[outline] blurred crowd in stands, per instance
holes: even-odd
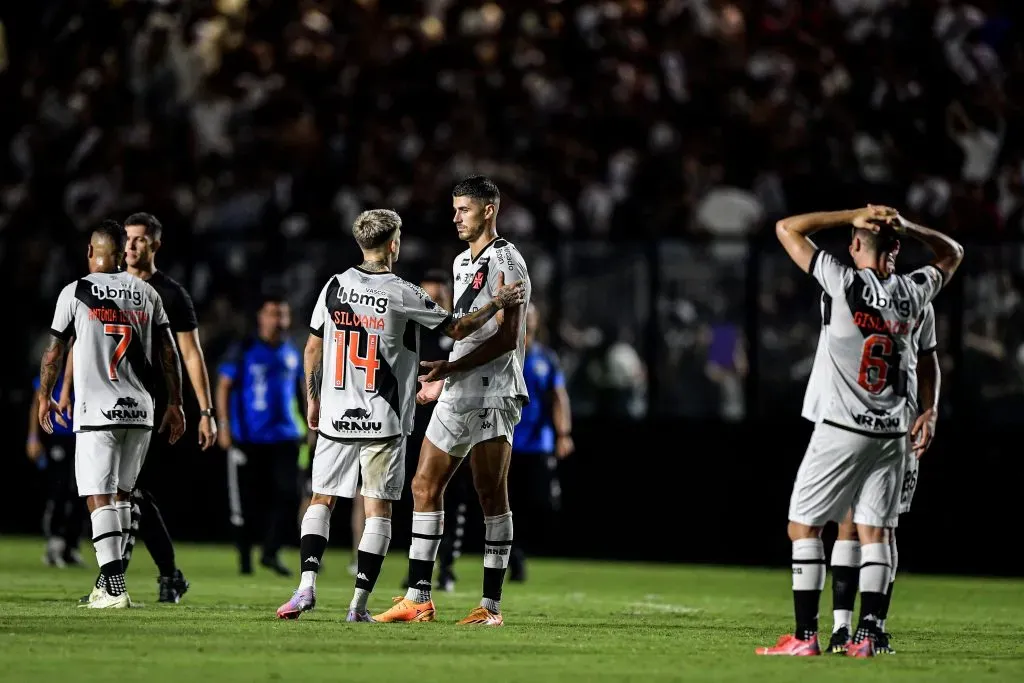
[[[4,274],[20,293],[15,314],[33,330],[20,352],[26,387],[58,288],[82,271],[84,231],[100,218],[147,210],[163,220],[166,238],[157,263],[193,292],[207,346],[245,327],[253,294],[269,284],[286,287],[297,310],[297,332],[325,275],[348,266],[357,255],[345,232],[360,209],[378,206],[397,208],[406,220],[403,275],[448,264],[461,247],[450,224],[449,188],[464,174],[488,173],[504,191],[498,229],[524,248],[554,346],[563,352],[578,409],[640,417],[649,412],[738,419],[753,408],[747,392],[751,352],[765,381],[759,398],[798,393],[817,337],[813,289],[757,235],[783,214],[875,202],[896,205],[914,218],[990,247],[970,248],[962,301],[962,350],[976,352],[1004,386],[977,389],[1020,398],[1024,354],[1022,238],[1024,234],[1024,3],[988,0],[620,0],[35,0],[4,27],[6,89],[0,177],[0,252]]]

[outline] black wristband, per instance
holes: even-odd
[[[207,409],[201,410],[200,411],[200,415],[213,418],[215,415],[214,409],[210,408]]]

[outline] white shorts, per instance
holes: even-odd
[[[914,456],[908,444],[908,454],[906,460],[900,495],[899,513],[901,515],[910,511],[913,498],[917,488],[919,473],[919,460]]]
[[[76,443],[75,472],[79,496],[114,494],[118,490],[129,491],[133,489],[146,457],[152,435],[151,429],[117,429],[82,431],[76,433]]]
[[[426,438],[439,449],[456,458],[464,458],[474,446],[482,442],[504,437],[510,445],[513,441],[514,429],[521,416],[521,409],[482,408],[469,411],[457,412],[446,402],[438,402],[433,412],[425,434]]]
[[[362,479],[361,495],[375,499],[396,501],[400,499],[405,480],[406,439],[404,435],[386,439],[366,440],[333,440],[320,434],[317,439],[316,448],[312,462],[312,491],[317,494],[353,499],[356,495],[358,482]]]
[[[789,508],[789,521],[820,528],[830,521],[841,522],[852,507],[854,523],[877,527],[889,527],[894,525],[898,516],[901,487],[905,465],[907,442],[905,437],[889,439],[863,435],[820,422],[815,427],[795,480]]]

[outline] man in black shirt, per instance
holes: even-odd
[[[127,218],[124,225],[128,235],[125,261],[129,273],[148,282],[160,295],[177,343],[179,353],[196,395],[200,410],[198,435],[200,448],[205,451],[216,442],[217,427],[214,415],[209,377],[199,338],[197,317],[191,298],[182,285],[156,268],[155,256],[161,245],[162,225],[156,217],[147,213],[136,213]],[[143,539],[159,571],[159,602],[177,603],[190,586],[176,566],[173,543],[152,493],[137,487],[131,494],[131,501],[122,504],[131,506],[131,530],[122,559],[126,570],[133,550],[141,518],[147,518],[147,529]],[[153,394],[157,403],[155,414],[162,414],[165,392],[157,387]],[[155,439],[149,448],[161,448]],[[62,393],[61,406],[69,403]],[[71,384],[66,375],[65,388]],[[67,371],[72,372],[70,359]],[[102,580],[102,575],[97,581],[97,588]]]

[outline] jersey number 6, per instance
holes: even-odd
[[[350,331],[338,330],[334,332],[335,352],[335,366],[334,389],[339,390],[344,390],[346,385],[346,358],[355,367],[364,369],[365,379],[364,389],[369,392],[376,391],[377,371],[381,365],[378,356],[379,335],[358,331]],[[365,334],[367,338],[365,356],[359,356],[360,337]]]
[[[892,353],[893,339],[884,335],[876,334],[870,336],[864,341],[861,362],[858,377],[858,384],[863,388],[873,394],[878,394],[885,388],[889,366],[884,358]]]
[[[111,337],[121,337],[113,351],[109,366],[109,377],[111,381],[119,381],[117,370],[118,367],[124,357],[131,342],[133,334],[133,330],[131,326],[114,324],[105,324],[103,328],[104,334]]]

